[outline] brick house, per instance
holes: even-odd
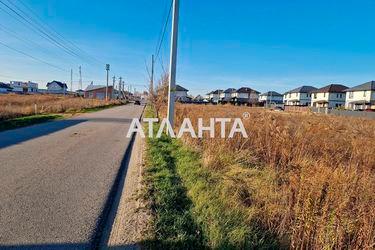
[[[96,99],[105,100],[106,94],[106,86],[102,85],[96,85],[90,84],[92,85],[88,85],[86,89],[84,91],[84,97],[87,98]],[[108,86],[108,98],[112,100],[113,86]]]

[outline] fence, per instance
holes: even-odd
[[[359,117],[366,118],[375,119],[375,112],[358,111],[340,110],[324,108],[321,108],[311,107],[311,111],[315,113],[319,113],[336,115],[341,116]]]

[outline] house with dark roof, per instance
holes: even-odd
[[[11,92],[13,88],[8,84],[0,82],[0,93],[6,93]]]
[[[191,100],[192,99],[188,96],[188,92],[189,90],[179,85],[176,85],[175,91],[174,95],[175,93],[175,100],[181,102],[190,102]]]
[[[366,110],[370,109],[375,110],[375,81],[371,81],[345,90],[346,94],[345,108],[347,109],[354,110]]]
[[[225,103],[229,103],[230,102],[232,98],[232,93],[233,95],[236,91],[236,89],[234,88],[229,88],[224,91],[220,93],[219,98],[219,102],[225,104]]]
[[[283,97],[283,101],[285,105],[300,106],[310,106],[311,104],[311,97],[312,93],[311,92],[318,89],[312,86],[302,86],[297,88],[296,88],[286,92]]]
[[[339,84],[331,84],[324,87],[312,91],[311,104],[312,107],[335,108],[342,107],[345,105],[345,100],[346,94],[344,90],[348,88],[349,87]]]
[[[220,94],[224,91],[220,89],[218,89],[209,93],[209,100],[211,103],[218,104],[220,99]]]
[[[64,83],[54,80],[54,81],[47,83],[47,93],[54,94],[66,94],[67,92],[68,87],[67,87],[66,83]]]
[[[263,93],[259,95],[259,102],[265,104],[282,104],[283,102],[283,95],[277,92],[273,91],[270,91]]]
[[[232,103],[240,105],[242,104],[249,105],[257,104],[259,100],[259,96],[260,92],[248,87],[241,87],[233,93],[232,94]]]
[[[89,84],[84,91],[84,96],[85,98],[96,99],[105,100],[106,96],[106,86],[104,85],[99,85]],[[113,88],[113,86],[108,86],[108,99],[112,99],[114,93]],[[118,93],[117,94],[118,96]]]

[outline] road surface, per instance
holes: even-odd
[[[113,194],[115,181],[120,169],[126,168],[124,157],[125,152],[130,142],[126,134],[132,118],[140,118],[143,106],[126,105],[93,113],[85,114],[71,119],[47,123],[0,133],[0,249],[19,247],[23,249],[83,249],[97,246],[100,235],[100,229],[103,225],[106,212],[111,201],[109,197]]]

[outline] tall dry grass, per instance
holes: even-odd
[[[257,223],[278,236],[279,240],[293,248],[306,249],[372,249],[375,245],[375,121],[354,118],[306,114],[279,113],[244,107],[216,106],[178,105],[176,111],[176,125],[180,125],[185,117],[190,118],[197,128],[197,118],[204,118],[215,117],[242,117],[244,112],[250,112],[250,119],[242,119],[249,137],[245,139],[238,136],[232,139],[193,139],[189,137],[183,137],[185,143],[201,152],[205,167],[216,173],[220,173],[221,179],[220,192],[228,208],[241,208],[243,212],[248,215],[248,223]],[[219,125],[216,125],[216,138],[220,137]]]
[[[5,120],[29,115],[38,114],[63,113],[66,112],[78,112],[84,109],[116,104],[120,103],[117,101],[113,101],[107,102],[102,100],[92,99],[86,99],[78,97],[63,96],[53,95],[23,95],[9,94],[7,95],[0,95],[0,120]]]

